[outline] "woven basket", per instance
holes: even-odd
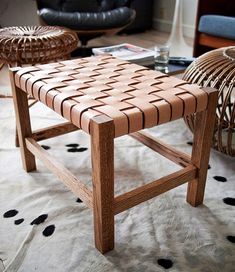
[[[18,65],[27,64],[46,63],[50,61],[54,61],[60,59],[65,59],[76,47],[77,49],[78,39],[76,33],[68,29],[60,27],[48,26],[31,26],[27,27],[11,27],[0,29],[0,61],[10,64],[11,66]]]
[[[212,87],[219,90],[219,94],[216,118],[216,123],[214,132],[213,147],[221,152],[231,156],[235,156],[235,47],[227,47],[211,51],[199,57],[189,66],[184,75],[183,79],[192,83],[195,83],[204,87]],[[184,119],[186,123],[193,133],[194,130],[194,116],[192,115]]]

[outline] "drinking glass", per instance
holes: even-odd
[[[154,51],[155,53],[154,58],[155,66],[155,70],[162,71],[162,72],[166,72],[168,71],[169,53],[170,49],[169,46],[165,45],[157,45],[159,46],[155,46]]]

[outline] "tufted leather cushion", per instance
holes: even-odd
[[[126,7],[120,7],[122,8],[117,8],[110,11],[96,12],[89,13],[83,12],[82,13],[76,12],[64,12],[45,8],[39,11],[40,17],[44,20],[46,24],[51,25],[65,26],[72,29],[87,30],[91,29],[94,30],[103,28],[106,29],[125,26],[131,21],[135,13],[134,10],[130,9]]]

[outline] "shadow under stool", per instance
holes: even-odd
[[[188,182],[187,201],[193,206],[201,205],[203,201],[215,114],[218,92],[213,88],[204,88],[141,66],[109,56],[94,56],[91,57],[23,68],[16,67],[11,69],[11,77],[22,161],[24,169],[29,172],[36,169],[35,157],[39,158],[78,197],[93,211],[94,221],[95,246],[102,253],[108,252],[114,248],[114,216],[132,207],[150,199],[182,184]],[[114,196],[114,139],[124,135],[129,135],[182,167],[182,169],[118,196]],[[67,133],[81,128],[90,137],[91,143],[92,177],[93,191],[87,187],[67,169],[56,161],[52,156],[36,142]],[[184,117],[190,114],[196,114],[196,119],[192,155],[190,156],[154,138],[141,130]],[[32,132],[27,100],[28,95],[41,102],[69,121],[69,122]]]

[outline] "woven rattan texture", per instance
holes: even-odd
[[[15,82],[17,86],[61,115],[88,133],[90,121],[92,117],[104,114],[113,119],[115,126],[115,137],[131,133],[179,118],[192,113],[204,110],[207,106],[208,94],[201,89],[197,85],[189,84],[179,79],[148,69],[147,68],[108,56],[97,56],[92,57],[24,68],[22,68],[15,74]]]
[[[73,50],[77,48],[78,40],[76,33],[68,29],[60,27],[48,26],[30,26],[28,27],[9,27],[0,29],[0,61],[10,64],[11,66],[18,65],[27,64],[46,63],[49,61],[55,61],[59,59],[67,59],[67,57]]]
[[[196,59],[196,61],[191,64],[184,74],[184,79],[189,82],[198,84],[204,87],[212,87],[219,90],[219,95],[217,108],[215,132],[214,131],[213,146],[219,151],[231,156],[235,156],[235,89],[235,47],[228,47],[210,51]],[[185,119],[187,124],[192,131],[194,131],[194,116],[192,115]]]

